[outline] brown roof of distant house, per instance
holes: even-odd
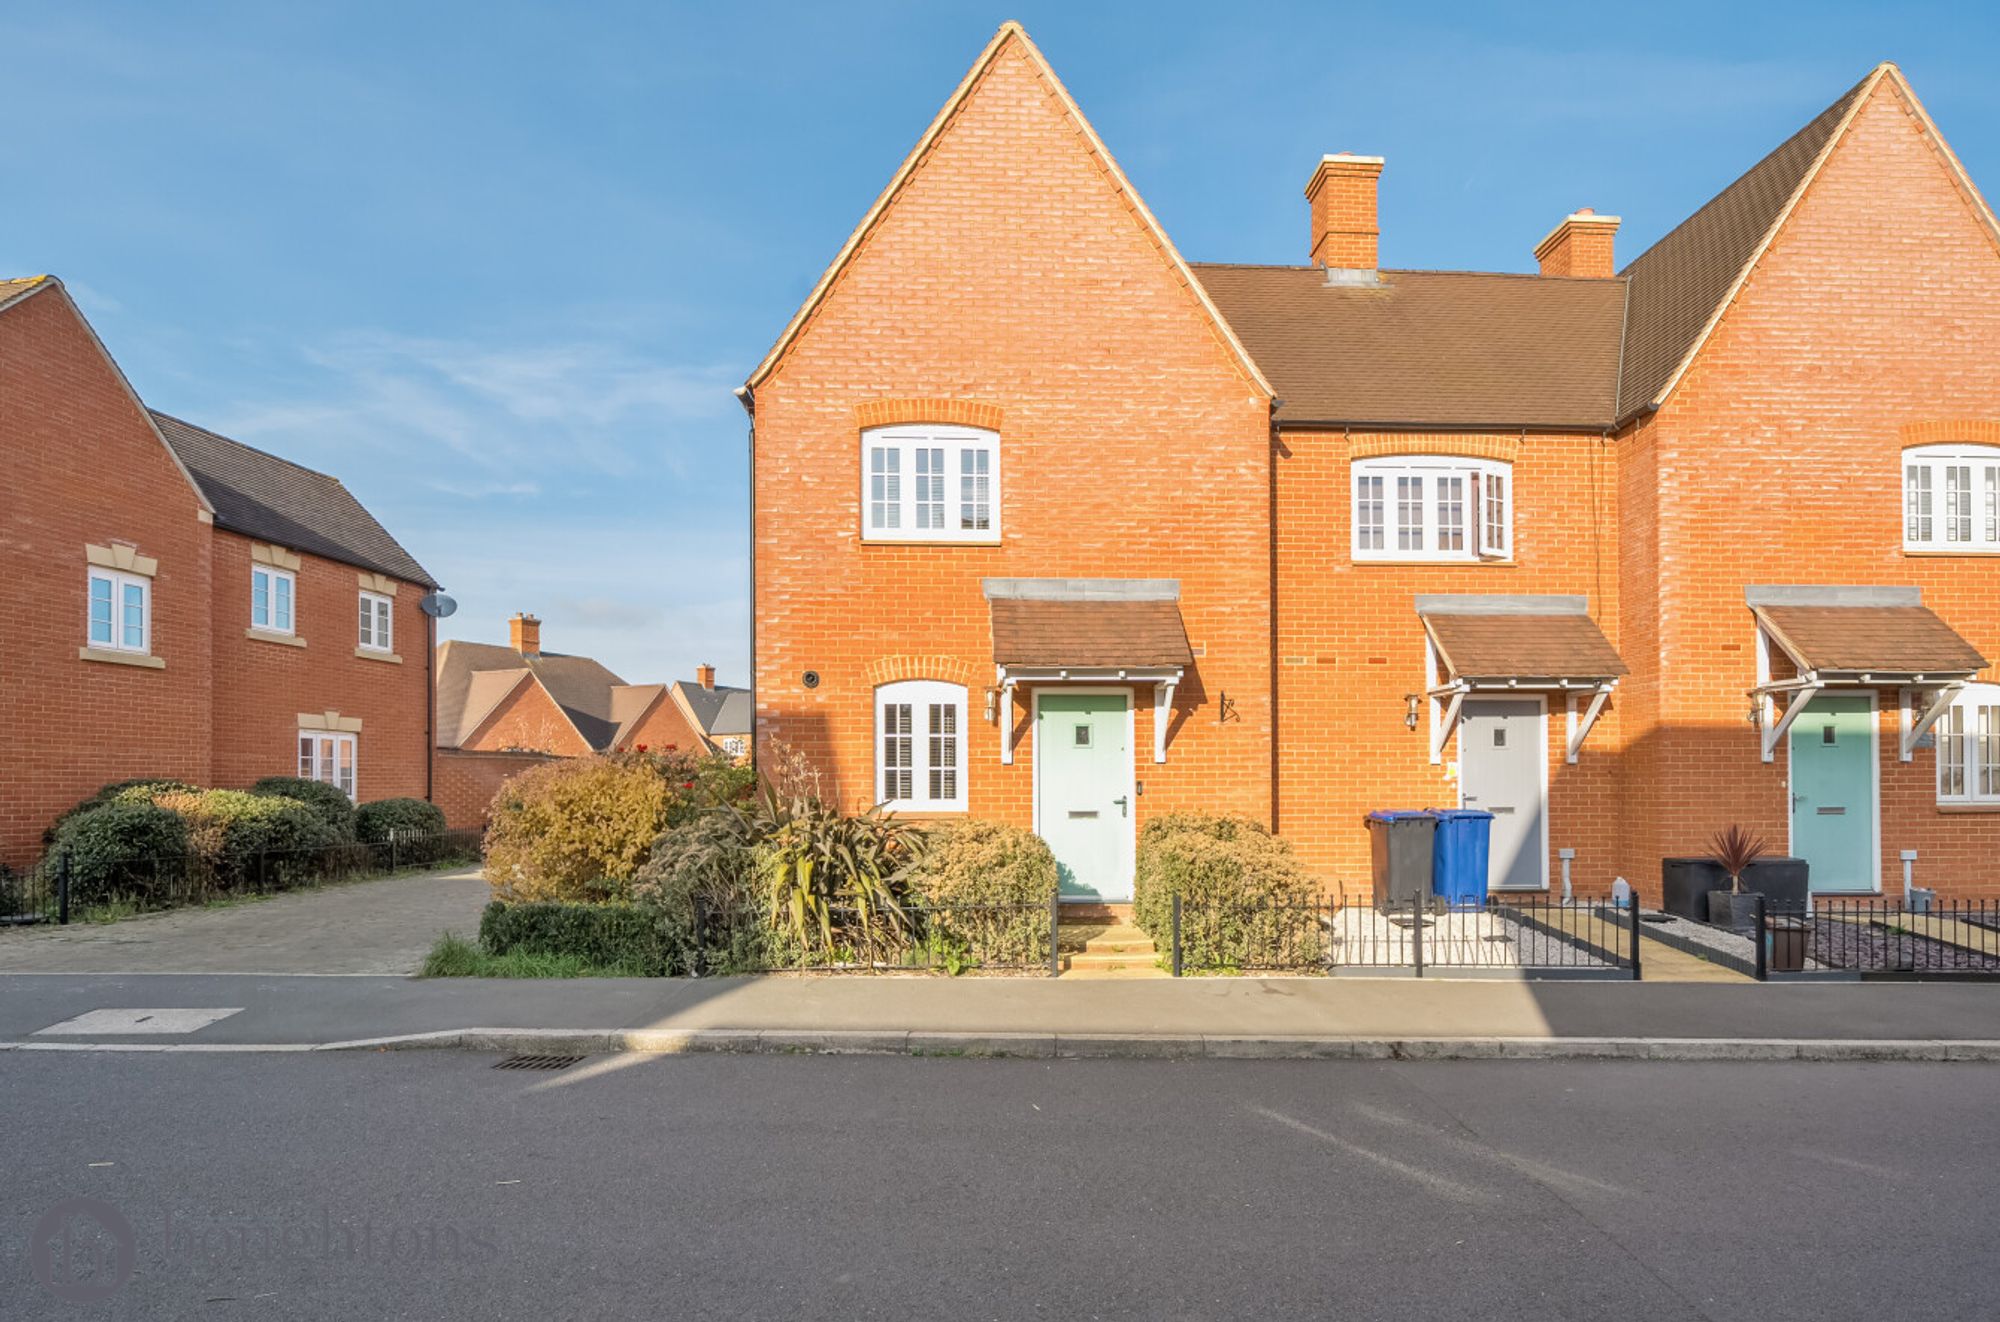
[[[1588,615],[1581,613],[1427,613],[1423,616],[1450,677],[1462,679],[1608,679],[1628,673],[1619,655]]]
[[[999,665],[1086,668],[1159,668],[1192,666],[1193,660],[1176,600],[1051,600],[996,598],[990,602],[995,663]]]
[[[1435,271],[1381,271],[1379,285],[1331,284],[1322,268],[1197,264],[1195,272],[1283,400],[1275,415],[1281,423],[1368,423],[1461,426],[1493,425],[1602,428],[1613,422],[1625,285],[1619,280]]]
[[[157,429],[213,507],[216,525],[235,532],[430,588],[439,585],[336,478],[296,464],[152,409]]]
[[[1879,71],[1873,72],[1627,266],[1622,273],[1630,284],[1630,305],[1618,412],[1621,418],[1656,401],[1771,230],[1853,104]]]
[[[522,670],[533,675],[590,747],[601,751],[613,747],[631,696],[619,697],[617,690],[635,688],[593,659],[546,652],[527,658],[508,646],[453,640],[440,644],[437,654],[437,728],[440,742],[452,747],[463,741],[517,681]],[[480,681],[474,677],[493,672],[512,674],[512,680]]]
[[[1919,605],[1766,605],[1757,610],[1808,670],[1889,674],[1966,674],[1984,669],[1987,660],[1929,608]]]

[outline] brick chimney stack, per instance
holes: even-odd
[[[1615,276],[1614,239],[1621,222],[1619,217],[1599,215],[1588,207],[1568,215],[1533,248],[1542,275],[1608,278]]]
[[[1378,265],[1378,181],[1385,162],[1381,156],[1360,156],[1345,152],[1323,157],[1304,191],[1310,205],[1311,237],[1310,259],[1313,264],[1338,270],[1374,271]]]
[[[509,621],[511,647],[524,657],[540,657],[539,619],[532,615],[517,612]]]
[[[711,664],[703,663],[697,667],[696,675],[700,687],[706,690],[713,690],[715,686],[715,667]]]

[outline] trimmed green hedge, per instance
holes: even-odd
[[[1292,854],[1289,844],[1248,818],[1173,815],[1149,823],[1139,840],[1134,902],[1135,921],[1167,952],[1171,946],[1173,897],[1179,894],[1183,908],[1181,930],[1183,964],[1187,970],[1301,967],[1312,963],[1317,946],[1318,888]]]
[[[79,906],[97,904],[120,898],[142,901],[177,878],[190,844],[188,825],[178,814],[147,801],[113,800],[67,818],[58,830],[51,850],[68,860],[71,902]]]
[[[335,786],[324,782],[292,776],[273,776],[260,779],[252,785],[249,792],[254,795],[285,798],[305,804],[319,814],[340,840],[355,840],[355,807],[345,792]]]
[[[441,809],[426,800],[408,797],[398,797],[362,803],[355,811],[356,836],[363,841],[374,842],[387,840],[392,831],[403,834],[439,834],[446,830],[445,818]]]
[[[139,777],[108,783],[58,816],[43,832],[43,844],[52,843],[65,823],[73,817],[113,801],[132,802],[150,802],[157,793],[200,793],[200,787],[170,777]]]
[[[479,934],[482,947],[496,957],[515,952],[576,958],[603,968],[615,968],[632,976],[671,976],[686,972],[687,932],[659,908],[644,905],[549,902],[506,903],[494,900],[483,913]]]
[[[926,848],[904,875],[908,902],[922,912],[934,954],[974,965],[1031,966],[1046,964],[1049,957],[1049,903],[1057,891],[1058,867],[1048,844],[1029,830],[992,821],[963,820],[926,828]]]

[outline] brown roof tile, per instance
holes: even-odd
[[[1759,612],[1797,653],[1807,669],[1831,672],[1872,672],[1890,674],[1958,674],[1983,670],[1987,660],[1928,607],[1917,605],[1883,606],[1774,605],[1762,607]]]
[[[1490,273],[1383,270],[1379,287],[1331,284],[1321,268],[1198,264],[1195,272],[1283,401],[1276,415],[1281,423],[1400,423],[1471,427],[1487,425],[1600,428],[1613,422],[1625,290],[1623,281]]]
[[[1176,600],[1047,600],[996,598],[990,602],[995,662],[1000,665],[1096,668],[1107,667],[1186,667],[1194,662]]]
[[[1593,621],[1586,614],[1439,614],[1424,615],[1451,677],[1468,679],[1498,678],[1607,679],[1628,673],[1622,659]]]

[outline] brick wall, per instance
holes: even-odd
[[[689,719],[669,690],[663,690],[621,747],[628,750],[644,746],[655,753],[674,749],[699,755],[706,753],[708,746],[700,731]]]
[[[1268,399],[1238,365],[1075,121],[1017,43],[1000,52],[756,398],[755,537],[759,748],[779,739],[811,755],[843,803],[873,799],[873,689],[887,679],[925,677],[969,687],[969,809],[975,816],[1030,823],[1032,758],[1026,694],[1011,717],[1025,728],[1014,765],[1000,765],[1000,728],[981,721],[981,692],[995,677],[982,576],[1166,577],[1181,580],[1183,617],[1198,661],[1178,694],[1167,764],[1139,754],[1140,816],[1172,808],[1233,809],[1268,818],[1271,806]],[[953,406],[971,405],[1001,436],[1003,540],[999,546],[882,546],[859,542],[860,427],[883,416],[946,418]],[[1151,690],[1137,692],[1136,743],[1151,747]],[[809,669],[823,680],[809,691],[800,680]]]
[[[447,826],[454,829],[480,827],[486,822],[490,804],[503,782],[521,772],[555,759],[549,755],[530,752],[479,751],[441,747],[436,750],[434,803],[444,812]]]
[[[1714,828],[1738,820],[1784,846],[1789,826],[1785,752],[1766,765],[1746,716],[1754,676],[1753,624],[1742,595],[1746,583],[1917,584],[1927,603],[1989,658],[2000,658],[2000,562],[1990,557],[1909,555],[1902,551],[1900,450],[1909,426],[1960,419],[1991,426],[2000,412],[2000,253],[1890,79],[1879,84],[1680,387],[1648,425],[1621,439],[1621,484],[1631,498],[1624,561],[1630,619],[1643,619],[1650,580],[1659,580],[1657,639],[1627,636],[1625,657],[1635,668],[1626,715],[1634,746],[1633,879],[1657,888],[1659,856],[1698,851]],[[1919,850],[1918,881],[1959,894],[2000,895],[2000,815],[1940,813],[1934,801],[1934,752],[1920,749],[1910,764],[1896,760],[1896,693],[1881,690],[1881,868],[1886,890],[1899,887],[1899,849]]]
[[[213,557],[215,588],[214,625],[215,695],[213,784],[243,787],[264,776],[297,774],[298,714],[332,711],[363,722],[356,739],[356,793],[361,801],[404,796],[423,798],[427,788],[427,619],[416,606],[425,588],[400,583],[392,599],[391,639],[396,662],[358,655],[360,571],[351,566],[304,554],[295,573],[294,636],[304,647],[249,637],[253,539],[217,529]]]
[[[478,751],[533,750],[560,756],[580,756],[594,751],[545,689],[529,675],[512,690],[461,743],[463,748]]]
[[[1276,450],[1276,555],[1279,829],[1330,888],[1365,892],[1371,872],[1365,814],[1375,808],[1457,807],[1457,739],[1445,748],[1443,765],[1430,764],[1427,704],[1414,731],[1406,727],[1407,695],[1425,692],[1424,636],[1413,599],[1420,593],[1581,595],[1606,637],[1619,643],[1617,469],[1606,438],[1591,434],[1457,435],[1285,431]],[[1505,460],[1512,464],[1514,559],[1490,564],[1356,562],[1351,558],[1352,459],[1390,454],[1442,454]],[[1580,888],[1608,888],[1616,869],[1621,691],[1600,717],[1574,766],[1565,762],[1565,704],[1560,696],[1549,697],[1549,873],[1553,885],[1561,875],[1553,851],[1576,848],[1574,880]]]
[[[51,287],[0,312],[0,561],[0,859],[19,864],[38,852],[41,832],[59,812],[110,780],[157,773],[203,782],[210,774],[211,533],[198,498],[63,290]],[[78,651],[86,643],[87,546],[123,540],[159,563],[152,587],[152,653],[166,664],[156,669],[79,660]]]

